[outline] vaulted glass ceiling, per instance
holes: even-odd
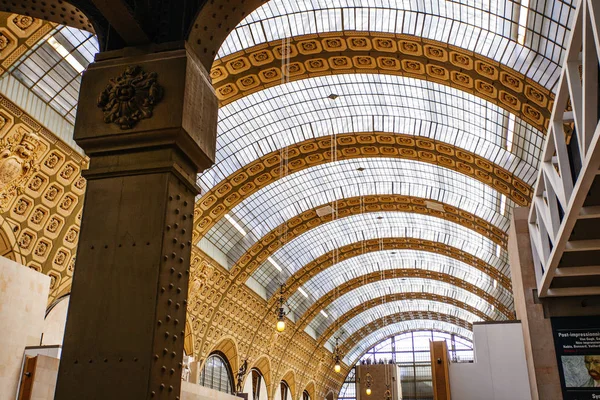
[[[474,0],[464,1],[450,0],[303,0],[299,1],[283,0],[271,0],[245,18],[225,41],[218,54],[219,58],[255,45],[288,37],[309,34],[344,31],[362,31],[407,34],[439,41],[466,49],[493,59],[517,70],[548,88],[552,88],[557,82],[567,34],[576,2],[572,0],[538,0],[534,1],[494,0]]]
[[[341,316],[356,307],[363,306],[368,300],[399,293],[425,293],[449,297],[476,308],[494,320],[503,320],[507,318],[494,307],[491,303],[469,291],[452,284],[438,280],[419,278],[392,278],[364,284],[344,294],[339,295],[326,307],[318,312],[311,321],[308,326],[319,336]],[[448,312],[451,308],[445,308],[444,313]],[[342,326],[338,326],[338,330],[345,328]]]
[[[379,271],[398,269],[415,269],[439,272],[451,275],[470,283],[487,292],[510,308],[513,304],[512,293],[500,286],[493,278],[481,271],[463,262],[444,255],[416,250],[402,249],[404,250],[386,250],[367,253],[341,261],[321,272],[301,286],[306,296],[298,291],[289,298],[290,307],[297,315],[301,315],[320,298],[328,293],[333,292],[345,282]]]
[[[263,236],[281,224],[305,211],[333,203],[337,200],[374,194],[385,195],[393,194],[419,197],[439,201],[473,214],[487,221],[502,230],[507,230],[509,225],[506,209],[512,208],[513,202],[507,199],[502,207],[501,194],[494,189],[471,177],[443,167],[417,161],[385,158],[366,158],[339,161],[312,167],[284,177],[251,195],[229,212],[248,234],[245,238],[229,221],[223,220],[210,230],[206,237],[228,255],[229,259],[234,262],[253,244]]]
[[[206,193],[238,170],[267,155],[311,139],[343,134],[378,132],[422,136],[467,150],[500,166],[530,185],[534,184],[544,135],[537,129],[494,104],[459,89],[409,77],[355,73],[313,77],[277,84],[243,97],[220,108],[215,166],[199,176],[198,183]],[[573,1],[453,0],[332,0],[271,0],[246,17],[225,41],[217,57],[223,57],[259,44],[307,34],[356,31],[406,34],[440,41],[486,56],[520,72],[551,90],[555,87],[574,9]],[[306,211],[358,196],[399,194],[439,201],[477,216],[506,233],[514,203],[494,189],[456,171],[418,161],[387,158],[355,158],[318,163],[289,175],[281,173],[268,184],[249,194],[227,210],[227,218],[217,222],[204,237],[224,253],[229,268],[270,231]],[[311,227],[298,236],[286,231],[277,234],[286,244],[279,248],[271,246],[270,257],[252,274],[252,281],[264,287],[268,298],[299,269],[336,248],[370,239],[409,238],[430,240],[463,250],[509,276],[506,251],[491,240],[456,223],[428,215],[391,211],[352,215]],[[370,273],[410,268],[441,272],[475,285],[512,310],[512,294],[487,274],[454,258],[417,250],[383,250],[340,261],[304,282],[288,299],[296,318],[303,322],[310,307],[348,281]],[[486,300],[454,284],[423,278],[404,278],[367,283],[336,298],[312,319],[307,330],[319,336],[341,315],[367,300],[394,293],[434,293],[459,300],[495,319],[507,318]],[[470,331],[441,321],[407,321],[386,326],[362,339],[360,345],[346,354],[349,361],[385,337],[402,331],[424,329],[447,330],[471,339]],[[372,311],[365,311],[346,323],[351,333],[378,317],[390,314],[395,306],[382,304]],[[406,310],[425,309],[456,316],[468,314],[449,305],[422,301],[402,303]]]
[[[469,323],[481,321],[481,318],[474,314],[459,307],[441,302],[418,299],[413,300],[404,300],[384,303],[368,309],[352,318],[337,330],[332,337],[337,338],[341,341],[345,340],[357,331],[367,325],[379,319],[399,313],[418,312],[433,312],[455,317]]]
[[[471,342],[473,338],[472,332],[462,327],[443,321],[437,321],[416,319],[389,324],[373,332],[362,338],[360,342],[349,350],[344,357],[344,361],[349,365],[353,365],[359,357],[374,345],[391,336],[401,333],[411,331],[429,330],[442,331],[449,333],[453,333]]]
[[[41,40],[36,47],[21,57],[10,69],[10,73],[70,122],[74,123],[82,73],[93,60],[95,55],[99,50],[97,38],[92,33],[65,26],[59,26]]]
[[[204,194],[241,168],[266,155],[307,140],[331,135],[376,132],[421,136],[461,148],[497,164],[532,186],[534,182],[544,136],[540,131],[496,105],[467,92],[438,83],[394,75],[357,73],[314,77],[280,84],[252,93],[219,109],[216,165],[197,178]],[[573,0],[270,0],[243,20],[222,45],[219,58],[261,43],[312,33],[351,31],[399,33],[437,40],[486,56],[518,71],[551,90],[555,87],[574,10]],[[446,168],[417,161],[386,158],[363,158],[337,161],[314,166],[275,181],[244,199],[210,230],[205,238],[228,257],[229,266],[274,227],[305,211],[335,201],[363,195],[409,195],[443,202],[475,215],[506,232],[514,203],[479,181]],[[442,243],[469,253],[509,276],[506,252],[493,241],[461,225],[428,215],[394,212],[378,212],[348,216],[310,229],[273,253],[251,276],[270,295],[292,275],[314,259],[336,248],[369,239],[392,238],[416,238]],[[96,38],[88,33],[67,27],[58,27],[13,65],[10,72],[69,121],[74,122],[81,73],[99,49]],[[423,251],[403,250],[369,253],[338,263],[302,284],[306,296],[297,290],[289,300],[298,318],[325,293],[349,280],[372,272],[408,268],[441,272],[478,286],[512,310],[511,294],[486,274],[456,259]],[[434,293],[464,302],[494,319],[507,318],[484,299],[451,283],[421,278],[397,278],[365,284],[337,298],[309,322],[310,330],[320,335],[336,318],[365,301],[393,293]],[[373,320],[400,310],[436,311],[472,321],[475,315],[438,302],[417,301],[377,306],[356,316],[341,328],[348,335]],[[473,336],[467,329],[441,321],[410,320],[387,325],[361,339],[360,343],[345,355],[348,362],[387,336],[406,331],[433,329],[452,332],[469,339]],[[243,236],[231,221],[247,232]]]
[[[338,219],[312,229],[293,240],[275,252],[272,258],[284,271],[280,272],[269,260],[262,264],[252,277],[267,288],[269,294],[274,293],[281,282],[308,263],[336,248],[370,239],[389,238],[410,238],[423,239],[443,243],[461,250],[480,258],[504,274],[509,275],[506,252],[486,237],[455,223],[427,215],[414,214],[399,212],[376,212],[365,214],[360,214]]]
[[[379,74],[340,74],[342,75],[314,77],[280,85],[253,93],[221,108],[219,112],[216,165],[199,176],[198,184],[207,192],[219,182],[240,168],[269,153],[308,139],[336,134],[362,132],[385,132],[424,136],[465,149],[483,157],[515,174],[529,184],[533,183],[543,141],[543,134],[519,118],[515,118],[514,138],[509,152],[507,145],[509,113],[496,105],[466,92],[437,83],[413,78]],[[338,96],[335,100],[328,98],[332,93]]]

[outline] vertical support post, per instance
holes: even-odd
[[[90,158],[90,168],[84,175],[88,181],[80,238],[56,396],[57,400],[132,399],[180,399],[180,393],[195,197],[199,191],[195,183],[197,173],[211,165],[215,150],[217,102],[206,72],[192,53],[181,47],[167,51],[145,52],[135,49],[103,54],[84,73],[74,137]]]
[[[446,340],[442,341],[430,341],[430,350],[434,400],[451,400],[449,370],[448,350]]]
[[[537,290],[537,285],[530,240],[528,218],[529,209],[521,207],[514,207],[508,242],[508,249],[516,314],[522,325],[524,338],[526,360],[528,369],[532,400],[562,400],[562,395],[554,346],[553,334],[550,319],[545,318],[542,304],[536,303],[534,290]]]

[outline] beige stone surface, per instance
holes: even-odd
[[[196,384],[184,381],[182,381],[181,394],[181,400],[209,400],[207,399],[216,400],[240,400],[240,398],[226,393],[215,390]]]
[[[509,233],[508,249],[513,287],[514,301],[517,319],[521,320],[523,331],[526,357],[532,400],[561,400],[562,396],[550,319],[544,316],[543,305],[535,303],[533,291],[537,286],[528,226],[529,208],[518,207],[513,210],[513,216]]]
[[[55,393],[58,370],[60,360],[59,359],[41,355],[38,354],[32,390],[31,400],[50,400],[54,399],[54,393]]]
[[[65,297],[58,302],[51,310],[46,317],[44,323],[42,342],[42,345],[62,345],[63,340],[70,297]]]
[[[14,400],[16,393],[25,347],[39,345],[43,326],[45,310],[50,286],[50,277],[5,258],[0,258],[0,350],[0,389],[0,400]]]

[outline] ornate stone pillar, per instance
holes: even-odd
[[[208,75],[193,53],[184,48],[165,48],[151,50],[129,49],[101,54],[83,76],[74,138],[90,158],[90,168],[84,175],[88,180],[77,260],[56,395],[58,400],[155,399],[179,399],[180,390],[194,203],[197,193],[196,174],[210,166],[214,159],[218,105]]]

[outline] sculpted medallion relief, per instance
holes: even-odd
[[[148,73],[143,71],[141,67],[137,66],[129,66],[121,76],[110,80],[110,82],[105,89],[100,95],[97,102],[98,106],[104,111],[104,123],[113,123],[119,126],[123,130],[132,129],[141,120],[152,117],[154,106],[162,100],[164,89],[157,83],[157,74],[154,72]]]

